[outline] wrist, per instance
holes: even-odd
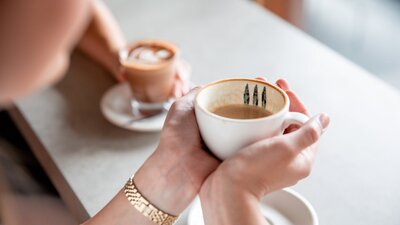
[[[145,198],[152,204],[161,210],[171,215],[178,216],[191,202],[197,193],[197,190],[194,189],[189,181],[190,179],[182,175],[182,170],[177,165],[177,163],[167,160],[159,155],[157,151],[152,156],[148,158],[142,166],[137,172],[134,177],[134,181],[138,189]]]
[[[259,217],[258,212],[258,206],[259,202],[258,198],[246,190],[232,182],[233,181],[225,178],[222,173],[214,172],[204,183],[199,194],[203,211],[203,216],[205,220],[205,224],[243,224],[250,224],[246,218],[253,217],[258,220]]]
[[[249,191],[241,185],[231,178],[219,168],[219,169],[212,174],[207,179],[203,184],[199,193],[200,198],[205,201],[209,202],[214,201],[218,201],[225,202],[231,200],[235,201],[235,199],[237,197],[241,199],[257,198],[253,193]],[[236,196],[233,199],[232,196]]]

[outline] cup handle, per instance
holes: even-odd
[[[300,126],[307,122],[309,119],[309,117],[304,114],[296,112],[288,112],[282,125],[282,132],[288,127],[293,124],[300,125]]]

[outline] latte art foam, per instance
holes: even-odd
[[[169,59],[173,56],[173,53],[168,49],[167,49],[160,46],[142,45],[144,46],[139,46],[132,50],[129,54],[127,58],[127,61],[132,63],[149,64],[156,64],[165,61]]]
[[[174,44],[161,40],[139,40],[129,45],[124,49],[119,52],[119,56],[120,62],[124,69],[126,79],[130,86],[132,95],[138,102],[149,103],[162,103],[166,101],[170,98],[175,81],[178,48]]]

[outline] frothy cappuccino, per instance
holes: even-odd
[[[165,61],[169,60],[173,55],[173,52],[170,50],[161,46],[147,45],[140,45],[133,49],[132,49],[128,56],[127,61],[127,63],[131,63],[150,64],[156,64]]]
[[[166,101],[170,98],[171,95],[176,73],[176,63],[178,50],[176,46],[168,42],[160,40],[142,40],[133,43],[120,52],[120,61],[125,70],[127,80],[130,85],[133,96],[137,101],[145,103],[158,103]]]

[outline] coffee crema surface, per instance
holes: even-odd
[[[138,46],[130,51],[126,61],[129,63],[150,64],[156,64],[171,59],[173,56],[173,52],[170,50],[162,46],[156,45],[144,44]]]
[[[251,105],[239,104],[230,104],[232,105],[227,105],[216,108],[213,112],[215,114],[224,117],[234,119],[253,119],[265,117],[272,115],[273,113],[265,109],[255,106]]]

